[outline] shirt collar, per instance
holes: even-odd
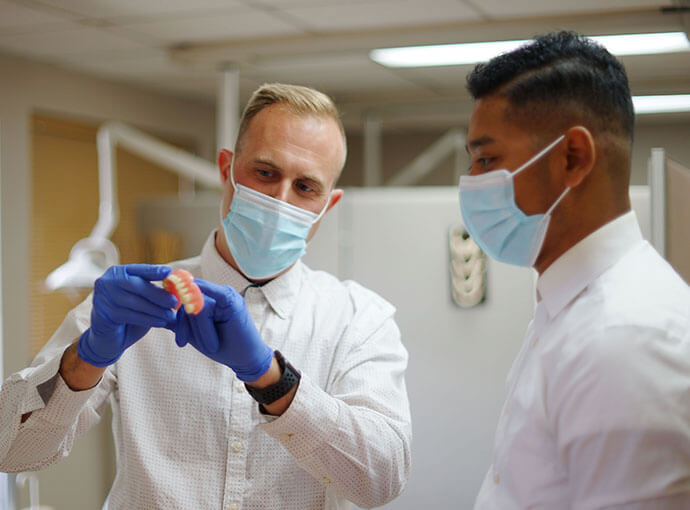
[[[635,212],[631,210],[599,228],[572,247],[554,262],[537,280],[537,295],[542,301],[550,317],[554,317],[583,290],[593,281],[619,260],[638,243],[643,240]]]
[[[299,261],[288,270],[288,271],[264,284],[255,286],[264,296],[275,313],[282,319],[288,318],[293,312],[302,283],[305,269],[304,265]],[[201,252],[201,268],[202,278],[224,285],[230,285],[238,292],[242,293],[254,284],[232,267],[218,252],[215,245],[215,231],[210,234]]]

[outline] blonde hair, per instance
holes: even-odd
[[[260,111],[269,106],[276,104],[284,105],[290,111],[298,115],[322,115],[333,119],[337,124],[342,135],[344,146],[346,142],[345,132],[336,106],[332,99],[325,94],[309,87],[278,83],[267,83],[260,86],[252,95],[242,114],[235,146],[235,153],[240,151],[242,139],[249,126],[250,122]]]

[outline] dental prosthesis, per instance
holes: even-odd
[[[199,287],[195,284],[193,275],[184,269],[175,269],[163,281],[163,288],[174,295],[178,300],[178,304],[175,308],[176,311],[182,305],[184,305],[186,313],[194,315],[200,313],[204,305],[204,300],[203,295]]]

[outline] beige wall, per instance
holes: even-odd
[[[29,341],[31,317],[29,297],[32,195],[31,116],[38,112],[97,123],[103,120],[121,120],[153,133],[194,142],[202,156],[212,159],[215,148],[215,105],[191,101],[94,78],[43,64],[0,54],[0,231],[2,235],[1,265],[2,271],[2,330],[4,346],[4,372],[6,376],[27,365],[31,359]],[[66,461],[40,474],[42,503],[52,505],[58,510],[92,510],[99,507],[112,479],[113,456],[111,452],[110,425],[107,420],[76,444],[73,454]]]
[[[685,166],[690,166],[690,114],[678,114],[661,119],[643,118],[637,122],[633,151],[631,185],[647,185],[647,161],[653,147],[664,147],[668,155]],[[403,166],[441,136],[445,132],[441,130],[405,130],[385,131],[385,124],[382,140],[382,171],[384,181],[394,175]],[[348,138],[348,159],[340,181],[340,186],[361,186],[363,182],[363,138],[361,133],[349,133]],[[457,184],[453,175],[454,162],[452,157],[448,157],[420,183],[424,185],[452,185]],[[462,167],[463,171],[469,163],[466,159]],[[459,121],[458,126],[463,129],[467,129]]]

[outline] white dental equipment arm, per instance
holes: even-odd
[[[115,148],[119,145],[138,155],[178,174],[209,187],[220,189],[220,181],[214,164],[206,160],[157,139],[127,125],[117,122],[106,122],[99,128],[97,136],[99,183],[99,212],[97,222],[88,237],[77,241],[71,251],[67,262],[50,273],[44,282],[48,290],[87,288],[93,286],[93,282],[110,266],[118,263],[119,259],[117,248],[109,239],[117,224],[119,215],[117,203]]]

